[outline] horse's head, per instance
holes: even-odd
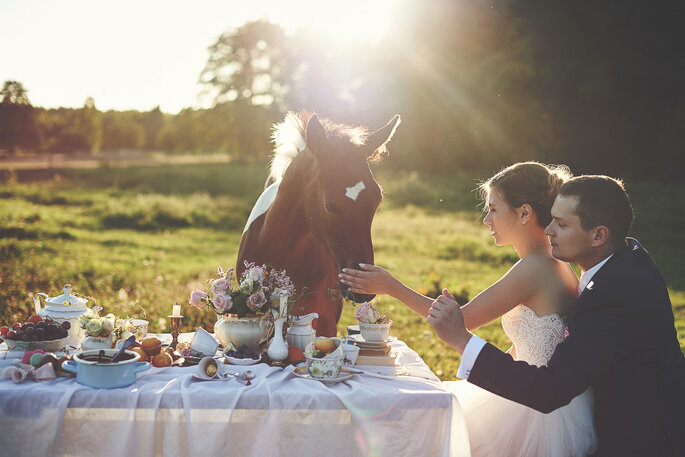
[[[374,254],[371,236],[371,223],[382,198],[382,192],[369,167],[368,160],[380,152],[391,137],[401,120],[397,115],[384,127],[369,135],[365,129],[336,125],[320,120],[314,114],[306,124],[306,145],[314,159],[312,186],[306,196],[310,228],[316,237],[327,245],[339,268],[359,268],[360,263],[374,264]],[[347,292],[345,285],[340,284],[344,295],[358,303],[369,300],[374,297]]]

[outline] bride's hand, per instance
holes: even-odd
[[[429,314],[427,320],[433,327],[438,337],[450,345],[461,354],[469,340],[471,335],[466,328],[463,315],[459,304],[449,292],[446,288],[442,293],[433,303],[429,310]]]
[[[389,272],[381,267],[373,265],[360,264],[362,270],[358,270],[349,268],[344,268],[339,276],[340,281],[344,284],[348,286],[348,290],[352,292],[364,294],[389,294],[396,280]]]

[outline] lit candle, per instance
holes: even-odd
[[[180,312],[181,306],[179,305],[173,305],[173,308],[172,317],[180,317]]]
[[[287,304],[287,297],[282,295],[280,297],[280,316],[284,316],[285,315],[285,311]]]

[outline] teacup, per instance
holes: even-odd
[[[360,349],[358,346],[351,344],[345,343],[342,347],[344,354],[343,364],[350,367],[355,365]]]
[[[361,322],[359,324],[361,336],[365,341],[370,342],[383,342],[387,340],[389,336],[392,323],[392,320],[391,322],[380,324],[373,324]]]
[[[220,367],[216,359],[209,357],[205,357],[201,359],[198,365],[198,371],[200,376],[208,378],[217,378],[220,374]]]
[[[312,377],[319,378],[333,378],[337,377],[343,364],[344,354],[342,340],[335,337],[330,339],[332,339],[336,345],[334,350],[322,358],[312,357],[314,343],[310,344],[305,351],[305,358],[309,373]]]

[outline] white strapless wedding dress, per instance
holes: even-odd
[[[456,394],[465,417],[473,456],[495,456],[500,457],[519,456],[552,457],[585,456],[595,451],[597,442],[593,416],[594,408],[594,398],[591,388],[575,398],[567,405],[547,414],[542,413],[491,393],[466,381],[444,383]],[[546,365],[558,344],[564,339],[565,323],[557,314],[540,316],[525,305],[519,305],[502,316],[502,327],[515,346],[516,359],[538,366]]]

